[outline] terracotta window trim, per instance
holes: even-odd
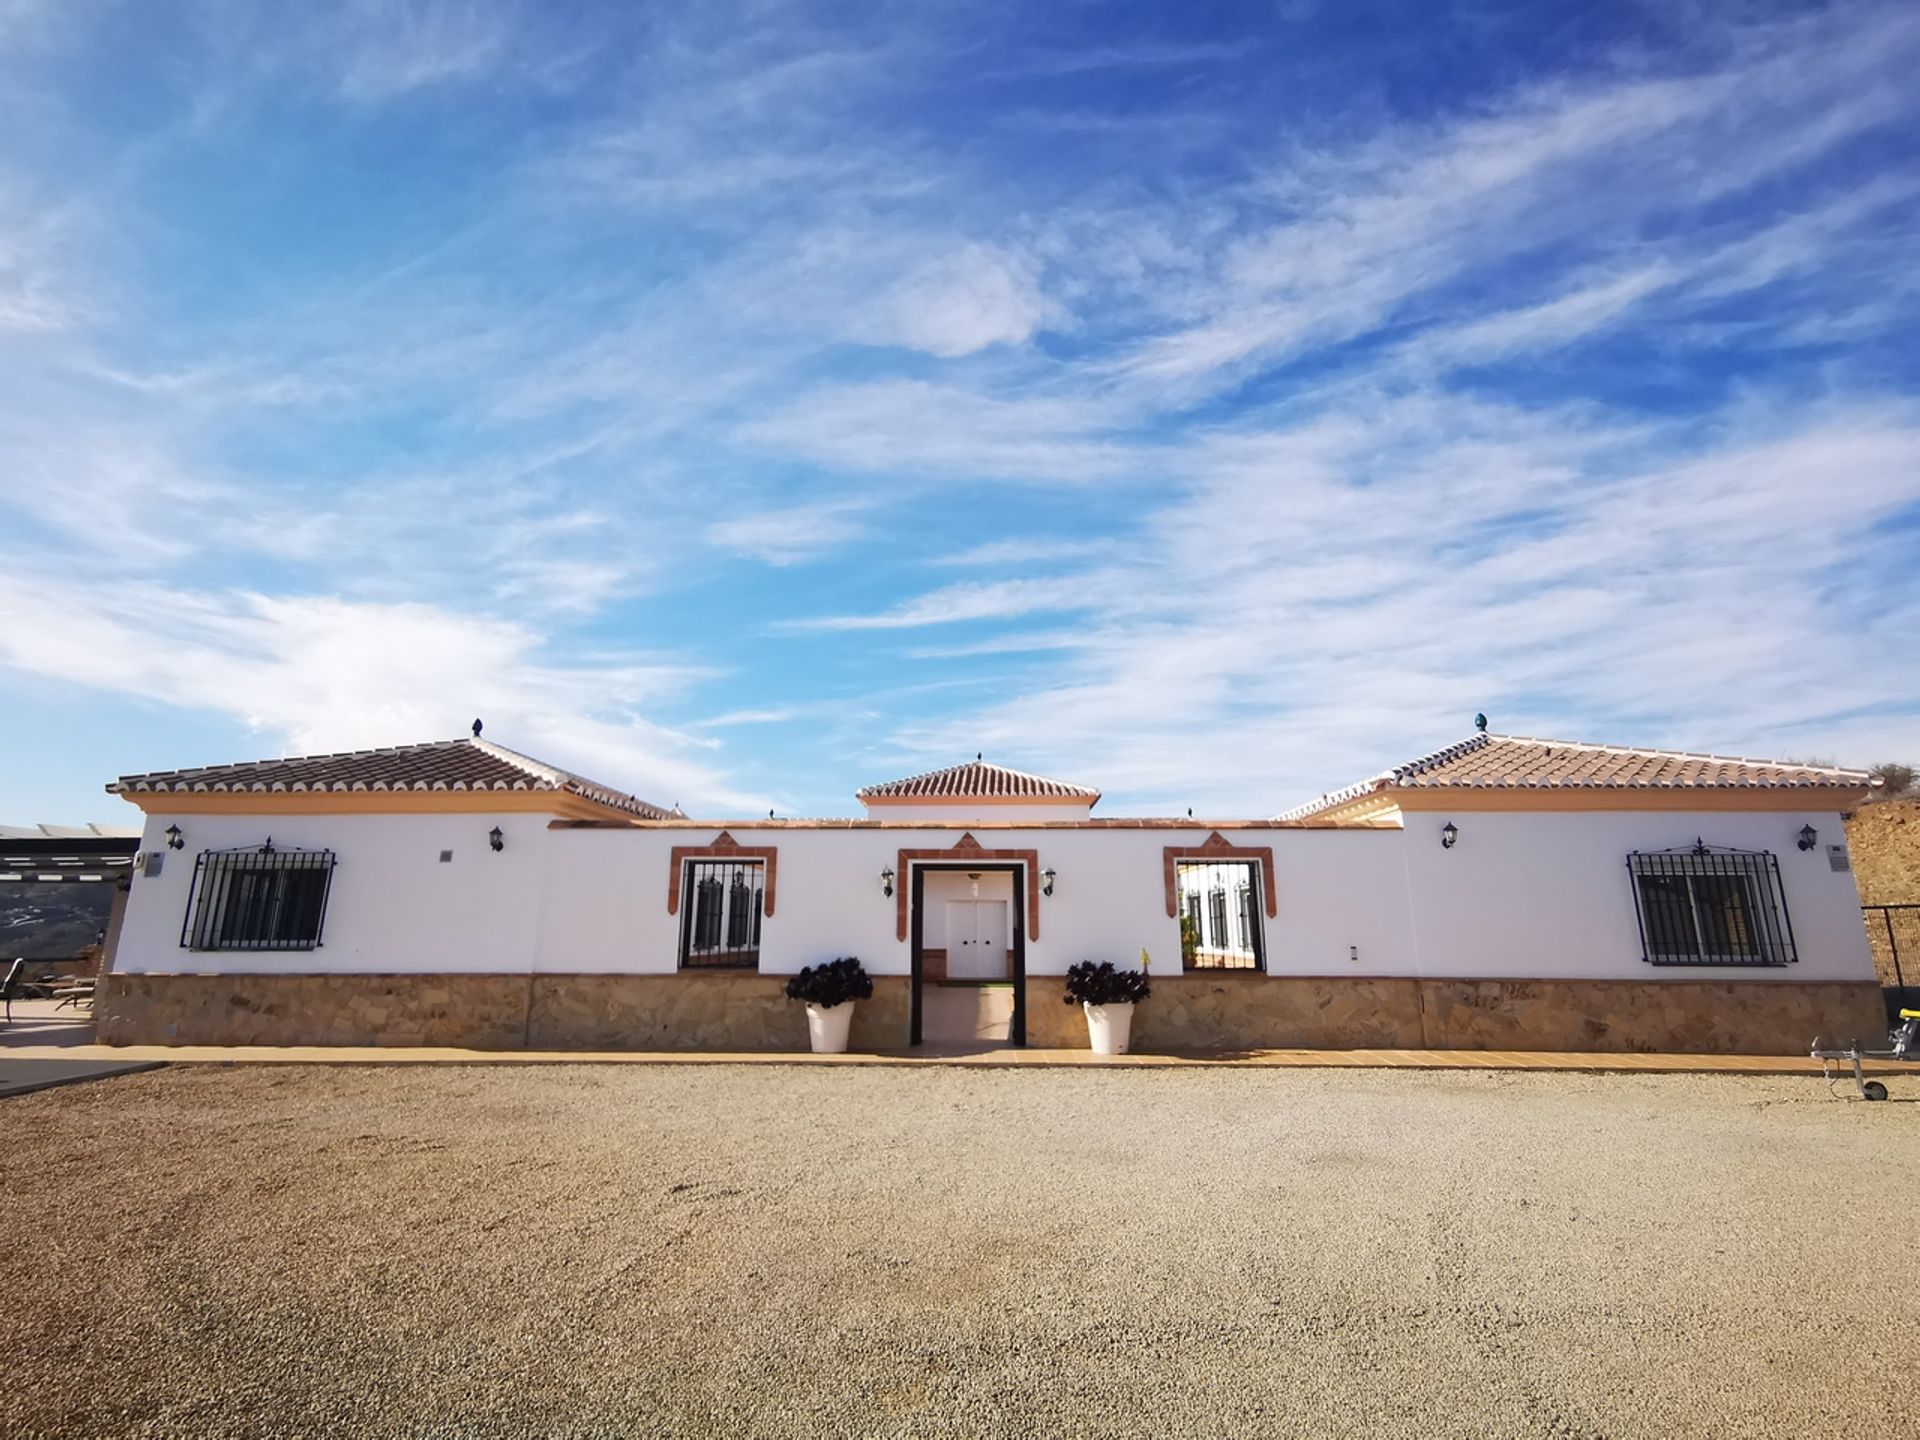
[[[1273,849],[1269,846],[1257,847],[1232,845],[1216,830],[1209,834],[1207,840],[1197,847],[1164,846],[1163,860],[1166,912],[1171,919],[1178,917],[1177,879],[1178,866],[1181,861],[1254,861],[1260,864],[1262,874],[1266,914],[1269,919],[1277,918],[1277,885],[1273,862]]]
[[[777,846],[742,846],[723,829],[712,842],[701,846],[676,846],[671,849],[667,909],[670,915],[678,914],[685,863],[690,860],[711,859],[759,860],[763,862],[765,874],[763,915],[770,918],[775,911],[777,862]]]
[[[898,849],[896,868],[896,928],[898,941],[909,939],[910,866],[916,862],[957,862],[972,861],[1023,864],[1026,872],[1027,939],[1038,940],[1040,933],[1039,861],[1037,849],[985,849],[969,830],[950,849]]]

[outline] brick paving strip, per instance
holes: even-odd
[[[820,1055],[805,1052],[579,1051],[499,1051],[427,1047],[89,1046],[7,1046],[0,1054],[4,1059],[193,1064],[462,1064],[487,1065],[624,1064],[682,1066],[733,1065],[1044,1067],[1518,1070],[1561,1072],[1710,1073],[1746,1075],[1821,1074],[1821,1063],[1804,1056],[1701,1054],[1423,1050],[1333,1050],[1277,1049],[1239,1052],[1097,1056],[1086,1050],[1023,1048],[943,1048]],[[1862,1067],[1869,1073],[1889,1076],[1920,1075],[1920,1064],[1868,1060]]]

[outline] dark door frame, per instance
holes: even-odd
[[[1013,876],[1013,893],[1010,919],[1012,926],[1012,979],[1014,998],[1009,1037],[1011,1045],[1026,1046],[1026,863],[961,860],[916,860],[909,862],[910,1027],[909,1045],[922,1045],[922,994],[924,979],[923,928],[924,875],[929,870],[957,871],[965,873],[1007,872]]]

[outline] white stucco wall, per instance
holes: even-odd
[[[536,945],[547,872],[548,816],[523,813],[499,814],[283,816],[156,815],[146,819],[141,850],[164,855],[160,876],[135,873],[113,968],[128,972],[270,973],[347,972],[525,972]],[[319,950],[290,952],[192,951],[179,945],[199,852],[258,845],[270,836],[276,847],[332,849],[337,855]],[[166,851],[164,831],[172,823],[184,831],[185,849]],[[504,850],[491,852],[486,835],[497,824],[504,833]],[[454,852],[449,863],[438,861],[443,848]]]
[[[1367,966],[1412,966],[1413,950],[1399,835],[1392,831],[1234,830],[1233,844],[1275,847],[1281,918],[1266,922],[1270,968],[1279,974],[1367,974]],[[1210,832],[1195,829],[1014,829],[977,832],[986,849],[1037,850],[1040,866],[1057,870],[1056,895],[1042,898],[1040,934],[1027,940],[1028,973],[1056,975],[1083,958],[1135,962],[1143,945],[1161,974],[1179,969],[1178,924],[1165,910],[1162,848],[1198,846]],[[957,829],[763,829],[733,824],[727,829],[741,845],[779,847],[775,913],[762,927],[761,969],[782,974],[840,955],[858,955],[873,974],[906,974],[910,968],[908,942],[896,938],[896,902],[883,896],[877,876],[905,849],[947,849],[960,837]],[[664,910],[671,846],[706,843],[715,832],[695,830],[553,831],[552,882],[535,963],[541,971],[662,971],[675,969],[679,921]]]
[[[1843,820],[1837,813],[1583,811],[1579,812],[1459,813],[1414,812],[1405,815],[1405,861],[1421,973],[1428,975],[1600,979],[1872,980],[1874,976],[1853,873],[1831,869],[1826,845],[1844,840]],[[1710,845],[1774,853],[1800,960],[1789,966],[1657,967],[1644,962],[1626,856],[1631,852],[1689,847],[1702,838]],[[1810,853],[1797,849],[1798,830],[1811,823],[1821,840]],[[1442,849],[1440,830],[1451,818],[1460,834],[1452,850]]]
[[[1650,979],[1871,980],[1873,974],[1852,874],[1830,869],[1825,845],[1843,834],[1837,813],[1520,812],[1456,814],[1461,840],[1450,852],[1438,844],[1444,814],[1409,814],[1407,830],[1233,830],[1232,844],[1274,848],[1279,918],[1263,920],[1269,974]],[[166,854],[161,876],[135,876],[114,965],[123,971],[260,973],[339,972],[666,973],[676,969],[680,918],[665,910],[671,848],[710,843],[715,829],[560,829],[537,814],[264,817],[151,815],[142,848],[164,850],[163,830],[178,821],[188,848]],[[1032,849],[1059,877],[1026,950],[1029,974],[1057,974],[1084,958],[1134,963],[1145,946],[1158,974],[1179,969],[1178,923],[1165,912],[1162,847],[1200,845],[1209,831],[1194,829],[980,829],[978,839],[990,849]],[[762,924],[761,969],[779,974],[841,955],[858,955],[874,974],[907,974],[910,954],[877,878],[902,849],[949,849],[959,829],[729,826],[740,845],[779,847],[775,912]],[[1800,959],[1790,968],[1654,968],[1643,963],[1625,855],[1691,844],[1695,840],[1776,853]],[[178,943],[199,850],[256,845],[270,834],[277,845],[335,849],[338,856],[321,949],[308,952],[192,952]],[[933,885],[928,944],[945,923],[940,885],[965,887],[964,877]],[[1795,832],[1811,822],[1823,842],[1809,854],[1794,847]],[[489,851],[485,834],[497,823],[507,835],[503,853]]]

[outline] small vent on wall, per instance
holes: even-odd
[[[1838,872],[1845,872],[1850,870],[1850,862],[1847,847],[1843,844],[1831,844],[1828,848],[1829,863],[1832,870]]]
[[[145,853],[140,873],[147,877],[155,877],[162,873],[164,857],[163,853],[159,851]]]
[[[453,851],[449,849],[444,849],[439,852],[439,859],[440,863],[450,863],[453,858]]]

